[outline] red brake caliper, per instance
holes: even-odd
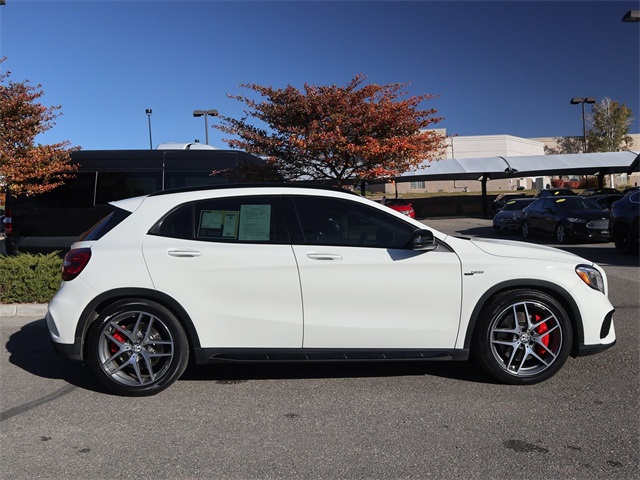
[[[113,335],[113,336],[118,342],[123,343],[124,343],[126,339],[125,338],[120,332],[116,331]],[[110,352],[113,354],[117,353],[119,351],[119,347],[113,342],[111,342],[109,348]]]
[[[538,334],[542,335],[547,332],[549,328],[546,323],[541,323],[536,329]],[[541,342],[544,346],[548,346],[550,341],[549,335],[545,335],[541,337]],[[545,349],[538,345],[537,350],[538,355],[542,356],[546,353]],[[536,314],[534,317],[536,324],[540,321],[542,317]]]

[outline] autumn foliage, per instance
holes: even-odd
[[[48,191],[61,184],[74,168],[69,162],[71,149],[68,141],[47,145],[35,144],[36,136],[55,126],[55,120],[59,115],[60,106],[47,107],[37,102],[44,94],[40,85],[32,86],[26,82],[15,82],[8,80],[10,72],[0,74],[0,185],[9,187],[11,193],[30,195]],[[6,59],[0,59],[1,63]]]
[[[334,182],[341,185],[364,180],[384,179],[399,175],[426,160],[430,160],[442,149],[444,136],[427,128],[441,119],[434,117],[436,109],[422,110],[417,107],[424,101],[432,99],[434,95],[423,95],[406,98],[403,90],[408,84],[364,85],[366,77],[358,75],[345,86],[314,86],[305,84],[302,91],[290,85],[281,90],[254,84],[240,84],[261,95],[265,100],[257,101],[242,95],[228,95],[233,99],[243,102],[249,107],[244,118],[238,119],[221,116],[222,124],[215,127],[238,138],[225,140],[230,146],[267,158],[269,168],[278,172],[285,180],[308,179]],[[257,126],[247,120],[251,117],[263,123],[264,127]]]

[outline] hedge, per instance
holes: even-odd
[[[62,259],[55,252],[47,255],[39,254],[29,254],[23,253],[13,256],[0,256],[0,303],[48,303],[59,287],[61,282],[61,273]]]

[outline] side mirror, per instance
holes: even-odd
[[[435,240],[433,233],[429,230],[423,229],[419,229],[414,232],[412,238],[412,249],[420,251],[428,251],[435,250],[438,246]]]

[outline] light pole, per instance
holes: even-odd
[[[193,112],[193,116],[195,117],[199,117],[204,116],[205,126],[205,133],[206,143],[208,146],[209,142],[208,129],[208,124],[207,117],[210,116],[218,116],[218,111],[214,109],[210,109],[212,110],[194,110]]]
[[[575,97],[571,99],[570,104],[582,104],[582,112],[583,134],[583,149],[584,153],[587,153],[586,126],[585,113],[585,106],[584,108],[585,103],[590,104],[594,104],[596,101],[596,99],[591,97]]]
[[[149,138],[150,145],[150,149],[153,149],[152,144],[152,138],[151,121],[152,109],[146,109],[145,112],[148,117]]]

